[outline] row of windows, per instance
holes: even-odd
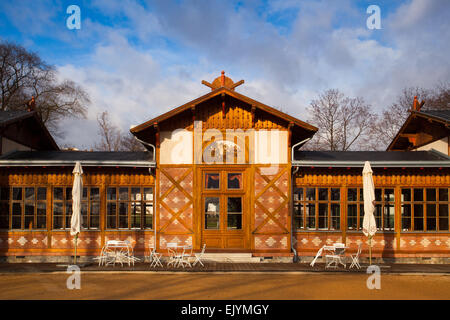
[[[449,231],[449,188],[401,188],[401,231]],[[343,202],[340,188],[294,188],[294,225],[296,229],[313,230],[341,230],[340,224]],[[374,214],[378,231],[393,231],[395,227],[395,194],[393,188],[375,188],[375,210]],[[364,211],[363,188],[347,188],[346,211],[346,229],[357,231],[362,230]]]
[[[0,187],[0,229],[16,229],[20,230],[33,229],[47,229],[47,187]],[[153,188],[149,187],[106,187],[106,229],[153,229]],[[52,187],[52,230],[69,230],[72,212],[72,187]],[[82,223],[83,228],[87,230],[100,230],[100,206],[101,200],[99,187],[83,187],[81,206]]]

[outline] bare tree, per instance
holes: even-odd
[[[0,110],[16,110],[25,109],[27,103],[33,95],[35,102],[35,106],[44,123],[53,134],[60,135],[58,128],[58,124],[60,120],[66,117],[79,117],[84,118],[86,115],[86,107],[90,102],[89,96],[81,87],[70,80],[57,81],[57,73],[54,67],[45,63],[36,53],[30,52],[23,47],[13,43],[5,42],[0,42]]]
[[[110,119],[107,110],[97,116],[97,120],[99,127],[100,142],[94,144],[94,149],[101,151],[145,151],[145,148],[133,137],[131,133],[123,135],[119,127],[113,124]]]
[[[377,118],[376,114],[372,113],[362,97],[352,98],[347,97],[337,89],[330,89],[319,95],[319,98],[312,101],[308,110],[311,116],[309,121],[320,129],[313,138],[305,147],[310,150],[348,151],[357,148],[364,150],[372,149],[374,147],[368,144],[373,133],[372,124]]]

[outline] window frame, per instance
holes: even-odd
[[[155,216],[155,189],[154,185],[148,186],[126,185],[109,185],[105,187],[105,213],[104,220],[105,231],[149,231],[154,230]],[[132,209],[134,203],[138,203],[141,211],[140,218],[140,227],[132,227]],[[120,227],[120,215],[120,204],[122,203],[126,203],[127,213],[127,227],[125,228]],[[146,227],[145,218],[145,212],[147,204],[151,204],[151,227]],[[140,189],[139,196],[140,194],[140,200],[136,199],[132,199],[132,189],[136,189]],[[127,200],[121,199],[119,190],[122,188],[127,188]],[[108,189],[115,189],[115,200],[108,200]],[[152,189],[151,193],[152,197],[151,200],[145,200],[145,189]],[[109,217],[115,217],[115,227],[110,229],[108,219]],[[115,214],[110,214],[108,206],[110,204],[115,204]]]

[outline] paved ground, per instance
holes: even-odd
[[[325,272],[352,273],[366,274],[367,264],[362,264],[362,269],[348,269],[341,266],[337,269],[325,269],[324,263],[316,263],[313,268],[307,263],[217,263],[211,262],[202,267],[198,264],[195,268],[182,268],[166,267],[150,268],[148,263],[136,263],[135,266],[128,267],[127,265],[106,266],[100,266],[96,263],[92,263],[82,264],[82,271],[99,271],[103,272],[118,271],[151,271],[188,272],[304,272],[321,273]],[[381,264],[381,273],[445,273],[450,275],[450,264]],[[48,263],[0,263],[0,273],[42,273],[59,271],[63,271],[66,264]]]
[[[333,299],[389,299],[450,300],[450,275],[435,274],[415,275],[381,274],[381,290],[369,290],[366,285],[368,274],[337,273],[274,273],[270,272],[260,273],[186,273],[146,272],[81,272],[81,290],[68,290],[65,284],[69,275],[64,273],[0,273],[0,299],[134,299],[207,300],[211,299],[240,300],[262,300]]]

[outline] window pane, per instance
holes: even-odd
[[[449,209],[447,204],[443,205],[439,205],[439,230],[445,231],[449,230],[449,225],[448,221],[449,215]]]
[[[19,229],[23,228],[21,226],[21,216],[12,216],[12,229]]]
[[[82,193],[82,200],[87,200],[88,192],[88,188],[84,187]]]
[[[22,203],[18,203],[16,202],[12,204],[12,215],[16,215],[21,216],[22,214]]]
[[[66,191],[65,199],[68,200],[72,200],[73,196],[72,198],[72,187],[66,187],[65,193]]]
[[[402,205],[401,210],[402,208],[402,229],[403,231],[407,231],[411,230],[411,205]]]
[[[25,215],[31,215],[33,216],[35,212],[35,206],[34,202],[26,202],[25,205]]]
[[[205,229],[219,229],[220,225],[220,201],[218,197],[208,197],[206,198],[205,199]]]
[[[382,189],[376,188],[375,191],[375,201],[381,201]]]
[[[357,228],[357,205],[355,204],[351,204],[347,206],[347,226],[349,230],[356,230]]]
[[[416,201],[423,201],[423,189],[414,189],[414,196],[413,200]]]
[[[219,189],[220,187],[220,177],[219,173],[205,173],[205,188],[208,189]]]
[[[100,206],[99,202],[91,202],[90,214],[91,216],[95,215],[99,215],[99,212]]]
[[[424,230],[424,228],[423,221],[424,223],[423,214],[423,205],[419,204],[414,204],[414,230],[416,231],[420,231]]]
[[[22,188],[13,188],[12,192],[12,196],[13,200],[22,200]]]
[[[55,216],[54,214],[53,219],[53,229],[63,229],[63,216]]]
[[[402,189],[402,193],[401,200],[402,202],[407,201],[411,201],[411,190],[409,189]]]
[[[303,229],[303,205],[301,204],[295,204],[294,207],[294,228],[299,229]]]
[[[328,227],[328,204],[319,204],[318,223],[318,228],[321,229],[327,229]]]
[[[89,228],[94,229],[98,229],[99,227],[99,222],[100,218],[99,215],[91,215],[90,218],[90,223]]]
[[[90,200],[97,201],[100,199],[99,190],[99,188],[90,188]]]
[[[35,189],[33,188],[28,187],[26,188],[25,189],[25,200],[32,201],[36,200],[35,199]]]
[[[227,225],[228,229],[242,229],[242,201],[241,197],[228,197],[227,202]]]
[[[119,200],[128,200],[128,188],[119,188]]]
[[[315,208],[315,204],[306,203],[306,218],[307,228],[310,229],[315,229],[316,227]]]
[[[116,216],[114,216],[108,215],[107,218],[107,228],[110,229],[115,229],[116,227]]]
[[[24,219],[25,226],[23,227],[26,229],[33,229],[34,227],[34,216],[25,216]]]
[[[46,203],[44,202],[41,202],[37,203],[37,215],[44,215],[45,217],[46,213]]]
[[[115,202],[108,202],[107,205],[107,215],[116,215],[116,207],[117,207]]]
[[[107,188],[107,200],[116,200],[117,198],[116,192],[116,188]]]
[[[227,188],[230,189],[241,189],[242,187],[242,174],[240,173],[228,173],[227,176],[228,176],[227,183]]]
[[[338,188],[331,188],[331,200],[336,200],[336,201],[340,200],[340,189]]]
[[[386,204],[384,207],[384,230],[394,230],[395,209],[395,206],[392,204]]]
[[[53,205],[53,215],[62,215],[63,213],[63,203],[61,202],[54,202]]]
[[[141,197],[140,188],[131,188],[131,200],[135,200],[140,201],[141,199]]]
[[[131,228],[140,228],[141,226],[141,203],[139,202],[132,202],[131,205]]]
[[[448,189],[439,189],[439,201],[448,201],[449,197],[448,199]]]
[[[40,188],[37,188],[37,200],[46,200],[47,196],[46,198],[47,192],[47,188],[42,187],[38,187]]]
[[[316,199],[315,194],[315,188],[307,188],[306,191],[306,200],[314,200]]]
[[[349,188],[348,191],[347,195],[348,199],[348,201],[357,201],[357,189],[355,188]]]
[[[395,198],[394,200],[394,189],[385,189],[384,192],[384,201],[390,202],[394,202]]]
[[[144,188],[144,195],[145,201],[153,201],[153,188]]]
[[[330,229],[333,230],[339,230],[340,228],[340,205],[338,204],[331,204],[331,224]]]
[[[381,230],[382,228],[382,206],[380,204],[376,204],[378,205],[375,205],[375,209],[374,214],[375,219],[377,228],[377,230]]]
[[[144,228],[153,228],[153,204],[151,203],[145,203],[144,206],[145,210],[144,223]]]
[[[426,197],[427,201],[436,201],[436,189],[426,189]]]
[[[294,201],[302,201],[304,200],[303,195],[303,188],[295,188],[294,191]]]
[[[3,187],[1,188],[0,189],[0,200],[9,200],[9,193],[10,191],[8,187]]]
[[[119,215],[127,215],[128,213],[128,206],[126,202],[120,202],[119,205]]]
[[[318,190],[319,196],[319,200],[328,200],[328,189],[324,188],[319,188]]]
[[[119,228],[123,229],[127,229],[128,227],[128,216],[126,216],[120,215],[119,218]]]

